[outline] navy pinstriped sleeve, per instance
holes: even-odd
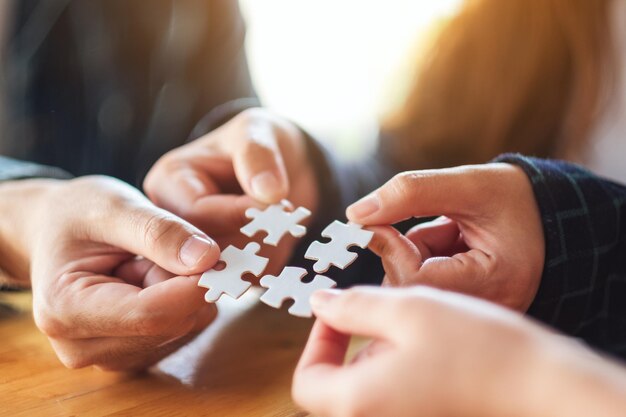
[[[515,164],[523,169],[531,181],[541,214],[546,242],[546,255],[542,281],[537,295],[528,313],[570,335],[581,338],[591,345],[626,359],[626,226],[624,222],[626,215],[626,187],[601,178],[576,165],[557,161],[530,158],[519,155],[502,155],[497,161]]]

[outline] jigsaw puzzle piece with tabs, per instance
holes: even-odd
[[[345,224],[339,221],[335,221],[323,230],[322,236],[331,239],[329,243],[324,243],[316,241],[311,244],[304,255],[306,259],[318,261],[313,266],[314,271],[318,273],[326,272],[333,265],[339,268],[344,269],[356,260],[357,254],[348,250],[351,247],[356,246],[365,249],[370,242],[374,234],[370,231],[363,230],[361,225],[351,223]]]
[[[269,261],[268,259],[257,255],[260,248],[259,243],[251,242],[242,250],[230,245],[220,254],[220,261],[225,263],[225,268],[221,270],[217,270],[213,269],[206,272],[202,275],[198,285],[209,290],[205,296],[205,300],[210,303],[215,302],[224,294],[236,299],[245,293],[252,284],[240,278],[246,273],[250,273],[258,277],[263,273]]]
[[[310,282],[306,283],[302,282],[302,278],[308,274],[304,268],[290,267],[289,266],[284,268],[279,276],[266,275],[260,281],[261,286],[269,289],[260,297],[261,301],[270,306],[279,309],[285,300],[294,299],[294,304],[289,308],[288,312],[292,315],[300,317],[311,317],[312,313],[309,298],[316,290],[329,289],[336,286],[336,282],[329,278],[324,276],[318,275]]]
[[[292,205],[285,200],[281,204],[271,205],[262,211],[255,208],[249,208],[245,213],[247,218],[254,219],[240,230],[243,234],[249,237],[253,237],[257,233],[263,231],[268,235],[264,238],[263,243],[274,246],[277,246],[280,240],[288,233],[295,237],[301,237],[305,235],[307,230],[305,226],[298,224],[303,220],[312,214],[307,208],[300,207],[293,211],[287,211]]]

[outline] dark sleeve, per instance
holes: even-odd
[[[36,178],[45,178],[68,179],[72,177],[70,174],[58,168],[26,162],[0,156],[0,182],[3,181]]]
[[[190,139],[198,138],[223,124],[240,112],[248,108],[260,106],[260,102],[254,89],[250,76],[245,47],[246,27],[237,1],[217,0],[210,2],[211,16],[208,23],[212,28],[209,38],[199,45],[199,50],[192,61],[193,77],[197,86],[202,86],[198,108],[200,112],[197,123],[191,132]],[[211,55],[206,54],[207,50],[213,51]]]
[[[515,164],[522,168],[530,178],[541,213],[546,243],[545,265],[539,291],[529,310],[530,315],[570,335],[581,338],[593,346],[625,358],[626,354],[626,225],[623,221],[626,213],[626,187],[598,177],[578,166],[562,162],[529,158],[518,155],[504,155],[496,160]]]

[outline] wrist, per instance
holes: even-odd
[[[46,198],[51,188],[57,185],[62,181],[46,179],[26,179],[13,181],[0,182],[0,239],[0,270],[4,271],[2,279],[7,280],[12,285],[23,287],[30,287],[30,255],[33,238],[41,227],[38,220]]]
[[[534,343],[533,351],[525,372],[524,383],[520,390],[518,409],[525,411],[522,415],[565,415],[573,417],[579,416],[600,415],[607,417],[622,416],[626,405],[626,370],[622,365],[603,358],[575,339],[546,332],[544,337]]]

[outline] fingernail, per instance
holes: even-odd
[[[203,237],[197,236],[194,235],[187,239],[180,249],[179,257],[183,264],[190,268],[196,266],[204,256],[206,254],[214,248],[213,242]]]
[[[265,171],[253,177],[250,184],[252,192],[256,198],[264,202],[272,202],[280,188],[280,184],[278,179],[275,174],[270,171]]]
[[[321,309],[326,306],[341,293],[341,290],[333,289],[327,290],[322,290],[314,292],[311,296],[310,301],[311,306],[315,309]]]
[[[348,207],[347,212],[349,217],[357,219],[362,219],[367,217],[373,214],[380,209],[380,203],[375,193],[367,196]]]

